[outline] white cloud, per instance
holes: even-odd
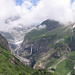
[[[9,17],[17,14],[15,7],[15,2],[14,4],[13,0],[0,0],[0,30],[5,30],[9,28],[10,26],[5,24],[5,19]]]
[[[46,25],[40,25],[39,24],[38,29],[45,29],[46,27]]]
[[[23,25],[28,26],[30,25],[39,23],[47,19],[53,19],[59,21],[63,23],[66,23],[70,21],[75,22],[75,2],[71,4],[71,0],[40,0],[37,4],[37,6],[33,6],[33,5],[30,1],[30,0],[29,1],[25,0],[21,5],[22,6],[16,6],[16,2],[15,4],[14,0],[0,0],[0,30],[7,29],[11,28],[9,27],[17,26],[17,25],[22,23]],[[6,18],[13,16],[17,16],[15,15],[19,15],[21,18],[15,21],[11,22],[8,24],[6,24],[4,23]],[[30,8],[32,9],[29,9]]]

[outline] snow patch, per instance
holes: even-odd
[[[20,31],[20,33],[23,33],[23,31]]]
[[[24,28],[20,25],[17,27],[22,28]]]
[[[17,44],[17,45],[22,43],[24,41],[18,41],[13,44]]]
[[[75,25],[72,27],[75,28]]]

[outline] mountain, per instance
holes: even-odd
[[[72,66],[72,68],[68,67],[68,68],[66,67],[68,58],[70,61],[71,59],[69,59],[69,56],[74,50],[75,52],[75,45],[74,47],[75,41],[74,43],[75,39],[75,24],[72,24],[64,25],[56,21],[51,20],[47,20],[43,22],[42,21],[41,25],[37,26],[37,29],[34,29],[30,32],[25,35],[24,40],[20,47],[17,49],[15,53],[22,57],[26,58],[30,60],[31,60],[32,64],[32,67],[35,69],[47,69],[48,71],[52,71],[58,73],[60,75],[60,74],[62,70],[62,75],[66,75],[70,72],[72,75],[75,74],[75,72],[74,74],[75,69],[73,68],[75,64],[75,59],[71,60],[73,61],[73,64],[68,63]],[[58,66],[62,63],[63,63],[62,66],[64,68],[61,68],[61,66]],[[60,70],[60,71],[57,70],[61,69]],[[74,55],[73,56],[74,58]]]
[[[58,73],[58,75],[60,75],[60,74],[63,75],[75,75],[75,51],[71,52],[65,60],[58,64],[55,72]]]
[[[47,20],[44,21],[40,24],[42,25],[46,25],[46,29],[49,30],[51,30],[58,27],[62,26],[62,24],[56,21],[47,19]]]
[[[9,47],[7,40],[0,34],[0,74],[3,75],[12,75],[10,74],[14,75],[18,75],[22,74],[20,75],[26,74],[27,75],[32,73],[32,71],[35,71],[21,63],[18,59],[13,56],[8,50],[10,50]]]
[[[21,17],[17,15],[18,16],[14,16],[8,17],[9,18],[5,19],[5,23],[7,24],[11,22],[15,21],[21,18]]]
[[[34,69],[38,69],[32,74],[34,75],[38,74],[39,75],[46,75],[46,74],[50,75],[51,72],[55,72],[52,74],[56,74],[55,73],[59,75],[74,75],[75,73],[75,57],[74,59],[75,51],[75,24],[71,24],[71,23],[65,25],[53,20],[48,20],[50,19],[43,21],[40,25],[36,26],[34,26],[27,28],[24,26],[20,25],[17,27],[15,27],[11,29],[7,32],[1,32],[2,35],[6,37],[10,45],[14,50],[15,53],[12,54],[19,60],[26,65],[27,65],[33,68]],[[25,72],[28,73],[30,74],[30,72]],[[45,69],[47,70],[44,70]]]
[[[51,21],[47,20],[41,23],[42,25],[39,26],[38,27],[37,29],[35,29],[30,32],[26,34],[26,36],[25,37],[23,43],[21,44],[22,45],[21,48],[24,48],[20,50],[21,51],[23,50],[23,51],[26,51],[26,50],[24,50],[25,46],[26,46],[26,49],[31,49],[31,45],[33,45],[34,42],[34,40],[35,42],[40,41],[40,42],[44,40],[41,40],[42,39],[41,37],[44,37],[45,38],[44,36],[45,36],[46,33],[58,27],[61,27],[62,26],[62,24],[60,24],[60,23],[52,20]],[[28,43],[28,41],[31,42],[31,44],[30,47],[27,48],[27,45],[29,45]],[[45,25],[46,27],[42,29],[39,29],[41,27],[42,28]],[[37,52],[35,51],[36,49],[34,49],[35,53]],[[27,51],[27,53],[31,53]],[[48,27],[50,30],[47,29]],[[44,23],[45,22],[45,24]],[[52,27],[52,26],[54,26]],[[47,39],[45,41],[46,41]],[[38,46],[39,47],[39,45]],[[48,22],[48,23],[47,22]],[[46,23],[47,23],[47,24]],[[51,23],[51,24],[50,23]],[[53,23],[53,24],[52,23]],[[52,25],[51,24],[52,24]],[[39,39],[38,38],[39,38]],[[37,39],[38,39],[38,40]],[[35,40],[36,40],[36,41]],[[41,40],[41,41],[40,40]],[[43,44],[43,43],[42,43]],[[23,45],[24,44],[24,45]],[[40,45],[41,46],[41,45]],[[23,47],[24,46],[24,47]],[[31,50],[30,50],[31,51]],[[20,52],[19,52],[20,53]]]
[[[10,51],[10,48],[6,39],[0,34],[0,46],[2,46],[6,49]]]
[[[25,26],[21,24],[17,26],[10,29],[6,31],[0,31],[0,35],[1,33],[7,40],[12,49],[15,50],[18,46],[19,48],[19,46],[23,41],[25,34],[31,31],[31,30],[36,28],[36,24],[34,27],[34,25],[29,27],[25,27]],[[14,16],[14,18],[15,18],[15,17]]]
[[[45,70],[38,71],[38,74],[37,73],[37,71],[32,69],[33,68],[31,68],[27,66],[26,66],[22,63],[14,56],[6,49],[9,49],[9,47],[8,43],[4,37],[0,34],[0,75],[34,75],[35,74],[36,75],[42,75],[42,71],[43,73],[43,75],[46,74],[47,75],[56,75],[56,74],[49,72]],[[40,71],[40,74],[39,73]]]
[[[33,73],[35,71],[30,68],[31,67],[26,66],[23,64],[17,59],[8,51],[4,48],[0,46],[0,74],[3,75],[28,75]]]

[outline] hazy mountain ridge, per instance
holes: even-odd
[[[6,38],[10,45],[12,49],[16,49],[23,41],[25,34],[31,31],[31,30],[36,28],[36,24],[35,26],[27,27],[23,26],[25,25],[19,25],[16,27],[14,27],[5,32],[6,31],[0,31],[1,34]]]

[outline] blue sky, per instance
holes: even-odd
[[[72,4],[75,0],[71,0],[71,2]]]
[[[38,1],[41,1],[39,0],[28,0],[26,1],[31,1],[29,2],[33,3],[34,6],[36,6]],[[17,5],[21,5],[23,2],[24,1],[26,0],[16,0],[15,0]],[[71,2],[72,4],[75,0],[71,0]]]
[[[25,1],[29,1],[35,6],[36,6],[38,1],[41,1],[39,0],[27,0]],[[16,5],[20,5],[26,0],[14,0],[16,1]]]
[[[17,5],[21,5],[23,2],[23,0],[15,0]]]

